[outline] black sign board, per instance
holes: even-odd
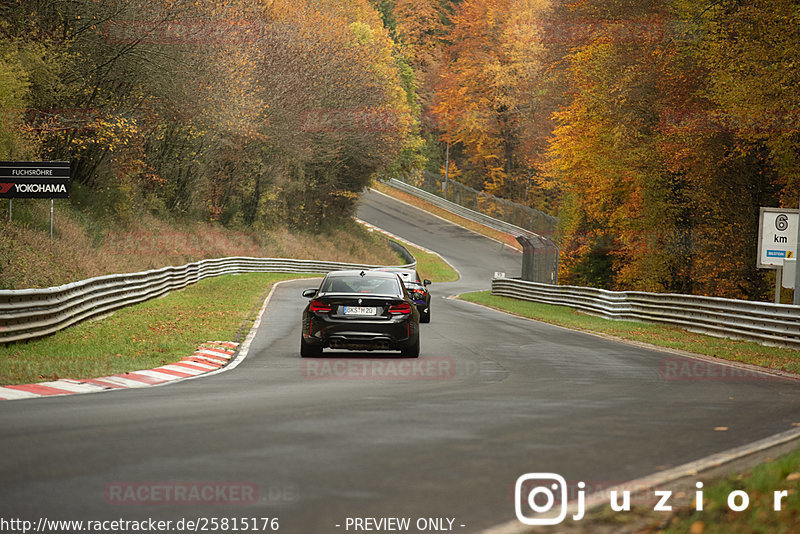
[[[70,187],[70,163],[61,161],[43,162],[14,162],[0,161],[0,198],[68,198]]]

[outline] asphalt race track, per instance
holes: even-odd
[[[0,517],[8,519],[177,519],[278,517],[281,533],[347,533],[347,518],[410,517],[413,525],[418,518],[451,518],[454,532],[473,532],[514,519],[513,485],[525,472],[551,472],[592,484],[620,483],[790,429],[800,418],[800,383],[774,379],[664,379],[663,369],[682,362],[674,356],[518,318],[445,297],[473,290],[488,289],[495,270],[518,276],[521,255],[507,247],[378,194],[367,193],[358,217],[442,254],[462,273],[459,282],[433,285],[432,322],[422,326],[422,354],[414,369],[409,360],[371,353],[303,360],[298,355],[302,289],[314,286],[310,281],[289,282],[277,288],[247,359],[233,371],[162,387],[0,403]],[[256,502],[226,502],[226,495],[192,503],[118,503],[108,492],[134,483],[159,486],[181,483],[242,486],[257,490]],[[706,374],[722,375],[728,368],[713,366]]]

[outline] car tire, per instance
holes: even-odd
[[[431,318],[430,311],[422,313],[420,313],[420,323],[430,323]]]
[[[420,341],[418,337],[415,343],[411,345],[404,347],[401,351],[402,356],[405,357],[415,358],[419,357],[420,353]]]
[[[321,345],[313,345],[306,342],[304,338],[301,339],[300,353],[301,357],[318,357],[322,355],[323,350]]]

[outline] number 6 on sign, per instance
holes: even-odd
[[[772,269],[783,268],[785,259],[797,258],[798,209],[767,208],[762,207],[760,214],[758,252],[758,267]]]

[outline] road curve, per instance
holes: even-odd
[[[415,369],[405,360],[366,353],[301,361],[298,355],[301,290],[314,284],[308,280],[285,283],[276,290],[246,360],[230,372],[165,387],[0,403],[0,518],[97,520],[151,518],[175,521],[182,518],[279,517],[281,533],[346,533],[347,518],[412,517],[454,519],[453,531],[471,533],[514,518],[513,485],[518,476],[530,471],[559,473],[567,479],[608,484],[633,479],[789,429],[800,411],[799,384],[783,380],[664,380],[662,370],[676,361],[674,356],[503,314],[446,297],[469,290],[487,289],[494,270],[518,275],[520,255],[511,249],[375,192],[365,194],[358,216],[364,220],[443,254],[463,275],[458,282],[433,285],[432,322],[422,329],[422,355]],[[240,484],[258,489],[255,503],[195,502],[143,502],[121,505],[109,496],[109,490],[134,483],[164,486],[188,484]],[[723,373],[721,365],[706,369]]]

